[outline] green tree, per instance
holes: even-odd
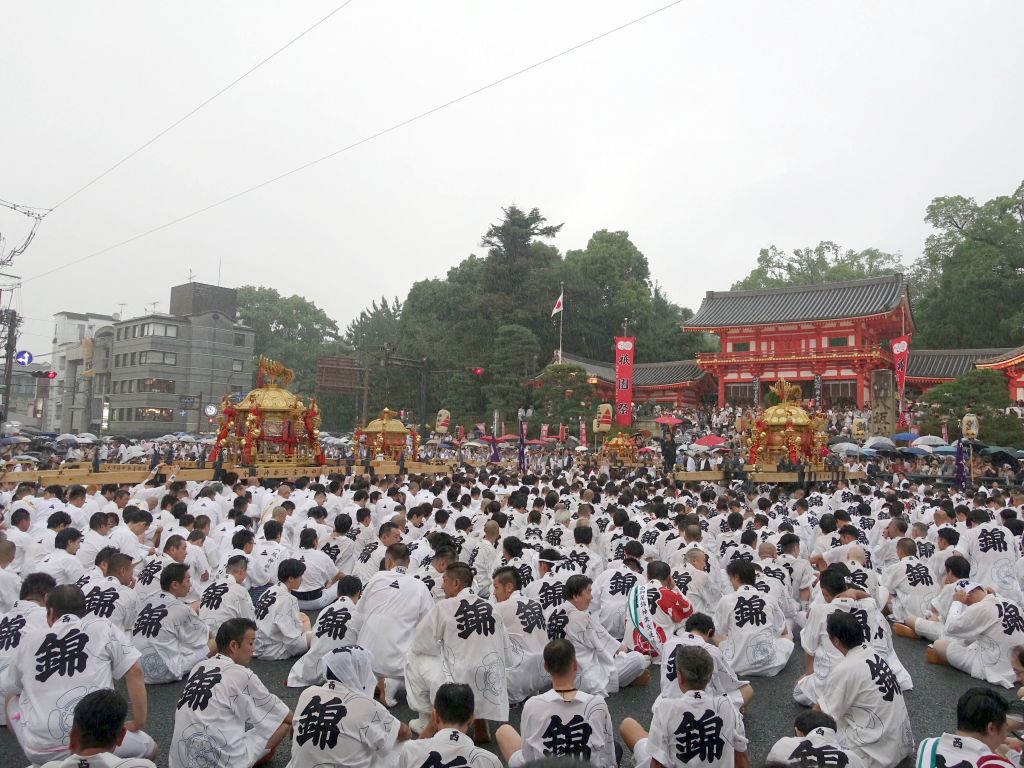
[[[646,317],[639,321],[636,330],[636,362],[641,363],[692,359],[697,352],[711,351],[718,348],[710,334],[682,332],[682,323],[693,316],[693,312],[672,302],[656,282],[652,291],[650,311]]]
[[[256,356],[263,355],[283,363],[295,372],[295,380],[291,388],[306,395],[312,393],[314,388],[316,361],[319,356],[346,354],[351,350],[339,337],[338,325],[324,311],[308,300],[296,295],[284,298],[274,288],[243,286],[237,292],[239,320],[255,331],[254,352]]]
[[[587,372],[579,366],[563,364],[553,364],[546,367],[538,377],[534,398],[534,422],[540,423],[576,425],[581,418],[587,420],[588,429],[595,410],[593,403],[594,389],[587,381]]]
[[[927,391],[918,402],[918,408],[921,418],[922,433],[939,435],[944,423],[951,438],[958,434],[960,421],[965,413],[972,412],[978,416],[980,425],[980,439],[989,444],[1018,447],[1024,446],[1024,430],[1021,419],[1013,412],[1006,412],[1011,404],[1005,376],[1000,371],[986,370],[974,370],[952,381],[941,384]]]
[[[905,268],[899,255],[884,252],[873,248],[857,251],[842,248],[832,241],[823,241],[813,248],[798,248],[787,254],[773,245],[760,250],[755,268],[743,279],[732,285],[733,290],[771,289],[794,285],[812,285],[828,282],[850,280],[903,272]]]
[[[979,205],[972,198],[956,197],[935,198],[927,209],[926,220],[936,231],[927,239],[923,255],[914,263],[916,342],[921,347],[959,348],[1017,346],[1024,342],[1024,186],[1023,182],[1012,195],[999,197]]]
[[[493,356],[490,361],[489,369],[485,372],[489,373],[484,389],[488,413],[496,409],[506,415],[516,413],[519,407],[526,405],[526,395],[524,382],[535,372],[539,353],[539,346],[535,335],[526,327],[519,325],[503,325],[497,329],[494,340]]]

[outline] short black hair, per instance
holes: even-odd
[[[113,753],[127,716],[128,704],[124,697],[112,689],[95,690],[81,698],[74,708],[72,729],[77,735],[77,743],[80,748],[89,749],[103,748]]]
[[[306,566],[304,562],[300,560],[292,558],[282,560],[278,567],[278,580],[282,583],[289,579],[293,578],[302,577],[306,570]]]
[[[568,673],[571,669],[573,661],[576,657],[575,646],[567,639],[556,639],[548,642],[545,647],[543,653],[544,666],[550,674],[555,675]]]
[[[593,583],[591,579],[584,575],[574,574],[566,580],[563,590],[563,596],[565,600],[570,600],[581,595]]]
[[[165,592],[169,590],[172,584],[176,582],[183,582],[187,576],[189,571],[189,566],[183,563],[171,563],[164,566],[160,575],[160,589]]]
[[[474,716],[475,700],[473,690],[469,685],[457,683],[445,683],[439,687],[434,699],[434,708],[437,713],[439,721],[443,724],[467,724]]]
[[[741,559],[732,559],[726,567],[726,574],[731,577],[735,576],[741,585],[754,585],[756,581],[756,572],[752,563]]]
[[[689,689],[698,689],[703,690],[709,683],[714,670],[714,661],[707,651],[696,645],[684,645],[677,646],[675,653],[675,663],[678,680],[686,683]]]
[[[352,598],[359,595],[362,591],[363,586],[361,581],[357,576],[348,575],[339,579],[337,583],[337,593],[339,597],[348,597]]]
[[[955,546],[959,543],[960,533],[956,529],[946,526],[942,526],[937,533],[937,538],[943,539],[951,546]]]
[[[668,564],[662,561],[655,560],[648,563],[646,568],[647,576],[649,580],[663,581],[671,577],[671,570]]]
[[[318,539],[318,535],[316,530],[309,528],[301,530],[299,537],[299,545],[300,549],[312,549],[317,543]]]
[[[503,584],[511,583],[516,591],[522,589],[522,578],[518,571],[513,566],[503,566],[496,569],[492,575],[492,579]]]
[[[71,585],[60,585],[50,590],[46,597],[46,609],[54,611],[56,618],[69,614],[82,617],[86,614],[85,598],[83,592],[79,587]]]
[[[999,726],[1005,724],[1008,706],[1005,700],[995,692],[981,687],[974,687],[966,691],[959,699],[957,703],[957,730],[969,733],[984,734],[989,723]]]
[[[222,623],[215,636],[215,643],[219,653],[226,653],[231,642],[235,642],[241,644],[247,631],[251,630],[254,632],[258,631],[256,623],[249,619],[243,618],[233,618]]]
[[[836,640],[847,649],[851,649],[860,645],[864,642],[864,632],[856,617],[845,611],[833,611],[826,620],[826,626],[828,637]]]
[[[830,716],[820,711],[808,710],[799,713],[795,719],[794,724],[795,728],[802,734],[807,735],[816,728],[824,728],[836,730],[836,724],[834,719]]]
[[[235,531],[231,538],[231,547],[236,550],[243,550],[247,544],[255,544],[255,537],[251,530],[244,529]]]
[[[821,589],[831,597],[834,597],[847,590],[848,587],[845,575],[838,570],[830,567],[820,573],[819,581]]]
[[[19,594],[19,600],[45,600],[49,592],[53,590],[57,585],[53,576],[49,574],[41,572],[35,572],[27,575],[22,582]]]
[[[69,527],[63,529],[56,534],[54,542],[55,549],[66,550],[69,543],[76,541],[80,541],[83,537],[80,531],[73,527]]]
[[[451,579],[456,580],[463,588],[472,586],[473,582],[473,570],[468,564],[461,562],[454,562],[447,566],[444,573]]]
[[[686,621],[684,627],[687,632],[692,632],[696,631],[703,634],[711,633],[715,633],[715,626],[712,617],[703,613],[693,613]]]
[[[971,569],[970,562],[964,557],[960,555],[953,555],[946,559],[944,566],[946,572],[953,574],[958,579],[965,579],[969,578]]]

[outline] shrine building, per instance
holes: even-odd
[[[714,380],[692,360],[652,363],[635,363],[633,370],[633,401],[638,404],[657,403],[671,407],[695,407],[701,402],[706,402],[714,393]],[[613,363],[600,362],[565,353],[562,358],[565,364],[579,366],[587,372],[588,382],[594,387],[596,396],[600,400],[613,403],[615,392],[615,372]]]
[[[800,385],[805,399],[814,399],[817,389],[823,406],[867,406],[870,400],[871,371],[894,367],[888,339],[915,331],[904,276],[896,274],[858,280],[764,290],[708,292],[697,313],[682,325],[684,331],[713,333],[719,337],[720,351],[697,354],[696,366],[717,378],[717,405],[751,405],[760,401],[768,386],[781,378]],[[914,349],[911,345],[910,360],[914,360]]]

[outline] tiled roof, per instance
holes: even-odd
[[[634,365],[633,374],[633,386],[662,386],[697,380],[707,374],[698,367],[695,360],[650,363],[639,363]],[[586,370],[588,374],[610,383],[615,382],[614,366],[610,363],[596,361],[568,354],[563,354],[563,359],[566,364],[578,365]]]
[[[1000,356],[1011,350],[998,348],[937,350],[917,349],[911,346],[909,354],[907,376],[911,378],[934,379],[954,379],[974,369],[976,362]]]
[[[761,290],[744,291],[708,292],[696,314],[682,325],[689,330],[699,330],[750,325],[760,325],[860,317],[885,313],[897,307],[906,289],[903,275],[895,274],[859,280]]]
[[[1020,357],[1024,354],[1024,346],[1020,347],[988,350],[991,354],[983,358],[978,360],[978,362],[986,365],[991,365],[1005,362]]]

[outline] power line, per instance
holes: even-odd
[[[155,142],[219,97],[257,70],[332,17],[348,6],[354,0],[347,0],[289,41],[195,107],[183,116],[169,125],[143,144],[122,158],[90,181],[56,204],[51,210],[55,210],[87,189]]]
[[[38,279],[112,251],[188,220],[253,192],[282,180],[416,122],[583,48],[680,4],[686,0],[674,0],[669,3],[634,19],[546,58],[397,123],[339,149],[196,210],[158,226],[39,274],[25,278],[23,282]]]

